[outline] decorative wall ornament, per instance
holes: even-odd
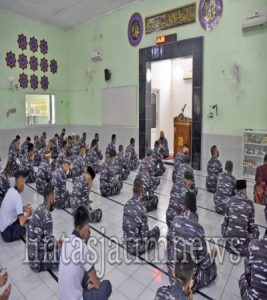
[[[41,82],[39,83],[41,83],[41,87],[43,90],[47,90],[48,89],[49,83],[48,78],[46,76],[42,76],[41,78]]]
[[[34,90],[38,88],[39,80],[38,82],[38,78],[34,73],[32,76],[31,74],[30,82],[32,90],[33,88]]]
[[[131,45],[135,47],[136,46],[141,42],[143,34],[143,21],[142,17],[139,12],[138,14],[136,11],[131,17],[128,24],[128,38]]]
[[[44,72],[44,73],[48,71],[48,62],[46,58],[42,58],[40,63],[41,71]]]
[[[43,40],[40,41],[40,49],[41,53],[45,55],[46,53],[47,55],[48,49],[48,45],[47,41],[43,39]]]
[[[23,34],[19,34],[18,37],[18,41],[17,39],[18,45],[18,47],[22,50],[26,50],[27,48],[27,37]]]
[[[223,1],[221,0],[202,0],[200,1],[199,10],[199,20],[202,27],[207,31],[211,31],[216,27],[220,20],[222,16],[223,10]]]
[[[53,74],[57,73],[58,67],[57,61],[54,59],[53,58],[50,62],[50,69]]]
[[[29,60],[31,70],[36,71],[38,68],[38,61],[37,57],[33,56],[31,56],[30,58],[30,62]]]
[[[38,50],[38,42],[36,38],[35,37],[31,37],[30,40],[29,44],[30,46],[30,50],[33,52],[37,52]]]
[[[165,12],[145,18],[145,22],[146,34],[149,34],[154,32],[168,29],[188,24],[191,24],[196,22],[196,3],[194,3]]]
[[[23,69],[23,70],[27,68],[28,64],[28,62],[27,58],[24,54],[20,54],[18,59],[19,67],[19,68]]]
[[[20,74],[19,79],[20,87],[22,87],[24,89],[28,87],[29,79],[28,81],[28,77],[25,73],[21,73],[23,74]]]
[[[16,66],[16,57],[14,53],[10,51],[8,52],[7,52],[6,56],[6,60],[7,66],[11,68],[11,69]]]

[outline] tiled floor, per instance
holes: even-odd
[[[133,257],[127,256],[125,250],[120,245],[122,234],[122,220],[123,206],[132,194],[132,185],[136,174],[134,171],[125,183],[121,194],[108,199],[99,195],[99,177],[96,178],[90,198],[93,202],[92,207],[103,209],[103,220],[98,224],[92,224],[91,229],[92,243],[94,238],[98,239],[98,244],[90,244],[92,248],[96,250],[97,256],[96,268],[101,276],[111,281],[113,288],[111,299],[142,299],[146,300],[154,299],[156,291],[160,286],[168,284],[165,263],[156,262],[154,257],[155,253],[151,252],[144,256],[133,261]],[[55,272],[53,276],[47,272],[39,274],[33,273],[27,265],[22,263],[25,252],[25,244],[21,241],[6,245],[0,237],[0,264],[8,269],[9,279],[12,284],[12,291],[10,299],[39,299],[58,299],[58,292],[56,278],[59,273]],[[222,264],[217,258],[218,276],[212,285],[194,295],[194,299],[240,299],[238,284],[238,280],[243,270],[243,260],[234,265],[230,261],[230,255],[226,252]],[[196,171],[196,183],[199,189],[198,200],[198,207],[199,221],[203,225],[207,237],[220,237],[220,228],[223,218],[214,212],[212,195],[205,190],[205,174]],[[149,225],[160,227],[163,242],[167,231],[165,214],[169,199],[170,190],[172,185],[171,178],[172,167],[167,166],[167,171],[163,178],[157,192],[159,199],[159,206],[157,211],[149,213]],[[55,210],[53,214],[54,226],[54,235],[59,239],[64,233],[69,234],[73,227],[73,221],[69,211]],[[23,196],[24,203],[31,203],[34,208],[42,202],[42,198],[35,190],[35,184],[26,187]],[[256,223],[260,226],[261,236],[264,232],[266,225],[262,206],[255,205]],[[164,259],[165,250],[161,243],[157,254]],[[68,181],[68,189],[72,191],[72,183]],[[110,258],[117,258],[116,263],[111,263]],[[248,195],[252,196],[252,186],[250,186]],[[216,241],[217,245],[222,245],[221,241]],[[224,251],[223,247],[218,246],[220,251]]]

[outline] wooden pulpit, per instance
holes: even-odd
[[[185,117],[183,113],[182,113],[178,115],[180,116],[175,117],[174,120],[174,155],[175,155],[182,150],[184,144],[188,144],[190,148],[189,147],[190,152],[189,153],[191,159],[192,153],[192,119],[190,118]]]

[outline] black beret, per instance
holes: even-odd
[[[247,185],[246,180],[237,180],[236,183],[236,189],[239,190],[246,189],[247,187]]]

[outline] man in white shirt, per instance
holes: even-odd
[[[89,210],[84,206],[79,206],[75,212],[74,217],[74,224],[75,228],[72,234],[64,241],[61,253],[59,269],[59,292],[61,300],[90,300],[92,299],[107,300],[111,294],[112,288],[110,283],[107,279],[101,282],[97,276],[92,260],[93,256],[87,247],[87,243],[90,236],[89,217]]]
[[[32,209],[30,205],[22,206],[22,199],[20,194],[24,191],[26,176],[23,172],[18,172],[15,176],[16,180],[15,187],[10,188],[6,194],[2,203],[0,211],[0,231],[3,239],[7,242],[12,242],[17,240],[26,235],[26,230],[25,225],[29,218],[32,214]]]

